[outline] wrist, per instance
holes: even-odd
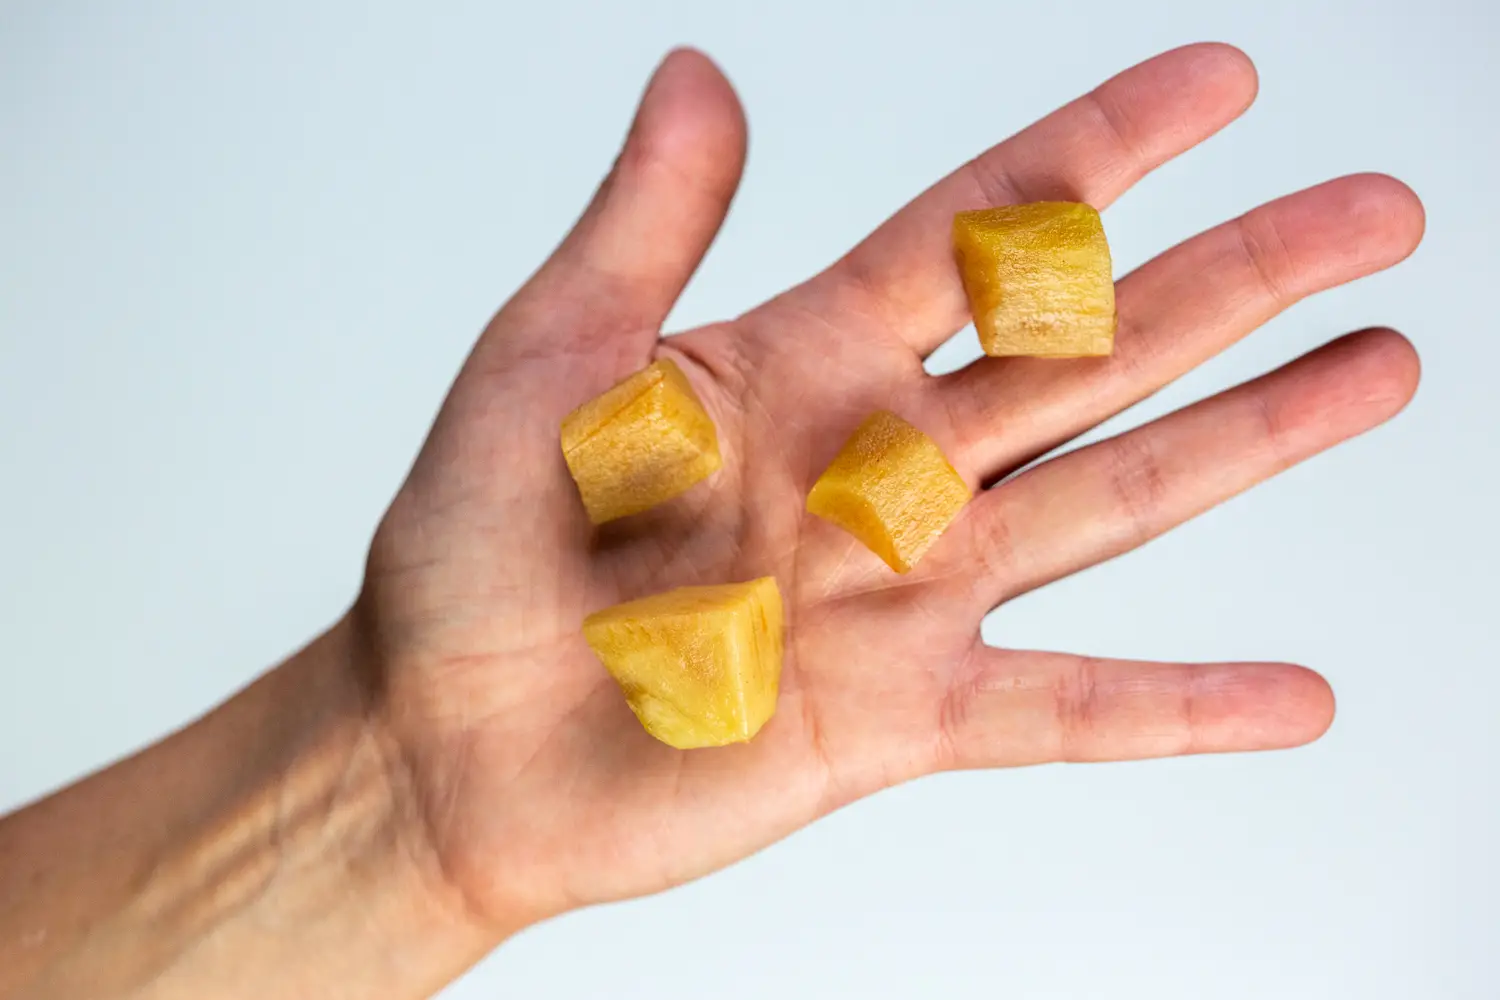
[[[347,814],[345,852],[356,854],[362,849],[384,858],[391,871],[411,888],[412,919],[448,928],[456,938],[473,942],[480,950],[473,961],[525,927],[529,921],[507,914],[490,913],[474,905],[469,888],[455,878],[433,820],[433,789],[423,786],[409,737],[396,722],[398,714],[390,699],[383,661],[365,629],[357,606],[317,641],[328,645],[315,659],[320,662],[310,669],[328,674],[308,685],[327,688],[327,703],[340,706],[334,714],[346,718],[347,734],[331,742],[347,748],[333,755],[347,761],[331,795],[343,805],[330,810],[330,817]],[[310,787],[319,787],[327,778],[313,780]]]
[[[367,684],[357,631],[347,619],[208,715],[170,738],[0,822],[0,899],[19,898],[15,927],[0,906],[0,997],[145,996],[360,996],[388,998],[426,996],[473,964],[506,935],[474,918],[442,873],[396,745],[390,737],[376,688]]]
[[[204,721],[238,708],[242,724],[259,730],[239,773],[230,776],[233,793],[206,823],[197,824],[167,852],[140,904],[147,913],[176,912],[181,939],[196,941],[228,940],[247,956],[286,954],[292,983],[313,939],[327,963],[307,970],[306,988],[328,989],[328,970],[337,967],[340,987],[351,995],[403,997],[425,995],[460,973],[498,943],[504,935],[472,918],[446,878],[428,835],[402,755],[388,728],[381,692],[354,617],[348,616]],[[214,971],[183,969],[183,981],[197,983]],[[224,958],[217,948],[202,951],[212,964]]]
[[[257,781],[237,812],[259,817],[258,822],[235,819],[239,838],[256,837],[272,857],[257,864],[275,866],[274,874],[262,877],[248,865],[244,895],[275,894],[274,914],[294,936],[324,932],[331,950],[345,950],[366,988],[355,990],[349,977],[341,984],[351,995],[388,996],[427,995],[461,973],[518,928],[499,927],[473,913],[462,890],[450,880],[433,837],[404,747],[394,734],[378,663],[353,611],[267,677],[269,716],[288,727],[267,780]],[[300,954],[307,944],[294,941]]]

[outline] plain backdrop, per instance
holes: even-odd
[[[1500,994],[1500,585],[1496,179],[1500,9],[1487,0],[1027,3],[1000,0],[546,3],[38,2],[0,4],[0,808],[14,807],[156,738],[218,702],[334,620],[355,593],[365,546],[474,334],[562,235],[609,164],[647,74],[670,45],[692,42],[720,59],[748,106],[752,139],[747,177],[726,230],[672,318],[675,329],[735,314],[824,264],[939,174],[1119,69],[1167,47],[1204,38],[1236,42],[1259,63],[1262,96],[1244,120],[1143,183],[1105,215],[1120,274],[1186,236],[1279,194],[1352,170],[1387,170],[1413,185],[1429,209],[1426,244],[1396,270],[1310,300],[1112,425],[1129,425],[1256,374],[1347,330],[1385,323],[1407,332],[1423,356],[1426,380],[1408,413],[1129,556],[1011,604],[985,623],[991,641],[1152,659],[1288,659],[1320,668],[1337,688],[1340,714],[1323,742],[1289,753],[947,775],[861,802],[722,874],[655,898],[579,913],[523,933],[444,997],[791,998],[1493,998]],[[978,354],[971,330],[934,360],[949,369]]]

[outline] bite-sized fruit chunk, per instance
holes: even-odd
[[[808,511],[840,526],[860,540],[898,573],[909,572],[972,496],[969,489],[930,437],[892,413],[881,411],[864,420],[811,489],[807,502]]]
[[[583,625],[584,637],[617,682],[642,725],[652,736],[676,748],[687,749],[749,741],[775,712],[783,654],[783,606],[775,578],[767,577],[745,583],[685,587],[607,608],[588,616]]]
[[[1080,357],[1111,354],[1117,317],[1110,254],[1099,213],[1090,205],[1067,202],[1039,202],[956,214],[952,228],[955,253],[982,348],[990,356]]]
[[[565,459],[592,523],[599,524],[648,509],[680,494],[721,467],[716,429],[685,376],[674,362],[665,358],[636,373],[569,414],[562,423],[561,441]]]

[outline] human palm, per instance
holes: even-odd
[[[1008,598],[1126,550],[1293,463],[1395,414],[1415,390],[1418,364],[1407,342],[1389,330],[1355,333],[1264,377],[1121,436],[1005,477],[1199,364],[1301,296],[1396,263],[1421,238],[1422,208],[1405,186],[1374,174],[1341,179],[1272,203],[1176,247],[1118,283],[1120,328],[1113,358],[1069,362],[985,359],[949,376],[927,376],[921,360],[965,323],[965,303],[948,247],[949,220],[961,208],[1053,198],[1105,205],[1148,170],[1222,127],[1254,97],[1255,71],[1238,51],[1210,44],[1175,50],[1130,70],[938,182],[827,271],[737,319],[661,340],[659,326],[722,221],[744,160],[744,123],[730,87],[703,56],[679,51],[657,72],[617,165],[572,234],[488,327],[463,370],[410,477],[377,534],[355,619],[376,665],[374,683],[443,872],[484,919],[538,918],[575,905],[655,891],[725,865],[857,797],[934,770],[1291,746],[1317,737],[1331,720],[1331,694],[1317,674],[1286,664],[1157,664],[988,648],[978,637],[982,615]],[[648,737],[579,633],[584,615],[610,604],[683,585],[745,580],[775,574],[785,598],[788,631],[778,712],[751,744],[681,752]],[[557,430],[565,413],[660,355],[677,360],[717,425],[725,466],[711,479],[659,508],[597,529],[590,526],[562,461]],[[897,577],[850,536],[804,512],[805,493],[855,425],[875,408],[895,411],[934,437],[977,495],[913,573]]]

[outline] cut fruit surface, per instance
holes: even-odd
[[[564,457],[592,523],[599,524],[648,509],[678,495],[719,469],[721,462],[715,427],[685,376],[674,362],[665,358],[636,373],[569,414],[562,423],[561,440]]]
[[[643,727],[658,740],[683,750],[751,740],[775,711],[783,654],[783,608],[779,589],[773,576],[744,583],[682,588],[611,607],[589,615],[582,628],[586,640],[618,683]]]
[[[1069,202],[1040,202],[957,213],[953,226],[954,250],[981,345],[988,356],[1078,357],[1110,355],[1116,326],[1116,309],[1110,254],[1099,213],[1089,205]]]
[[[845,529],[883,559],[896,572],[905,573],[913,567],[970,499],[970,490],[930,437],[892,413],[881,411],[864,420],[809,492],[807,510]]]

